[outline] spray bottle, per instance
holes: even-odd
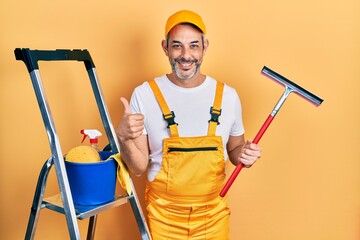
[[[98,137],[102,135],[101,132],[95,129],[83,129],[79,132],[84,135],[82,140],[82,144],[88,135],[89,139],[90,137],[90,145],[99,152],[100,151],[98,145]]]

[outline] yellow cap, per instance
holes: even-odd
[[[165,37],[173,27],[181,23],[190,23],[196,26],[205,34],[206,34],[206,28],[204,23],[201,17],[197,13],[187,10],[182,10],[175,13],[168,18],[165,28]]]

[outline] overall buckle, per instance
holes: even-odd
[[[167,128],[171,127],[170,126],[175,124],[178,125],[178,123],[176,123],[174,119],[175,119],[175,115],[173,111],[172,110],[170,114],[165,114],[167,115],[163,114],[164,121],[165,120],[166,120],[168,124]]]
[[[212,106],[210,109],[211,118],[208,122],[212,121],[213,122],[217,123],[218,126],[220,124],[219,119],[220,114],[221,116],[221,111],[223,110],[219,109],[219,110],[213,108]]]

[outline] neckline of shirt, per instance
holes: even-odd
[[[181,87],[171,82],[166,75],[163,75],[163,76],[159,78],[164,80],[162,82],[168,87],[180,92],[187,93],[191,93],[200,91],[205,88],[209,85],[211,81],[210,80],[211,78],[207,76],[206,77],[204,81],[201,85],[191,88],[187,88]]]

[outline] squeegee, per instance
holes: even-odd
[[[290,93],[294,93],[298,95],[311,103],[317,107],[324,101],[320,98],[301,87],[288,79],[277,73],[265,66],[264,66],[261,72],[264,75],[268,77],[281,85],[285,87],[285,90],[281,97],[264,123],[258,132],[253,141],[256,145],[260,140],[280,109]],[[236,167],[223,188],[220,194],[221,197],[224,197],[233,183],[243,167],[243,164],[239,163]]]

